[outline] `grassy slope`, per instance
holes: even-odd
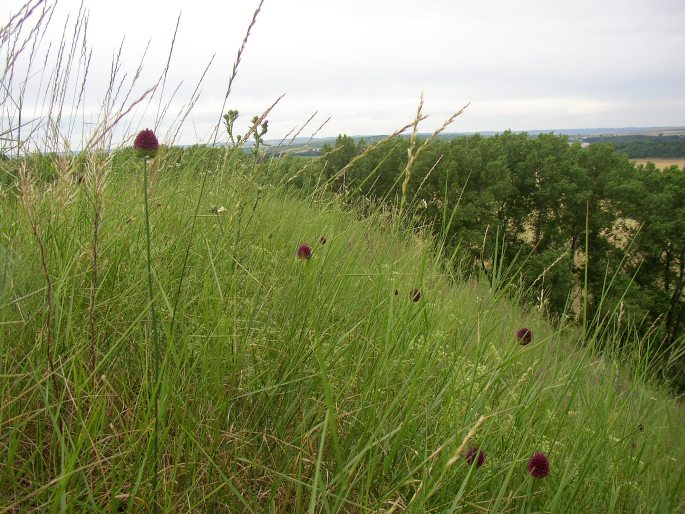
[[[164,361],[161,388],[161,465],[159,502],[169,512],[305,512],[365,512],[385,509],[416,512],[674,512],[684,507],[685,417],[673,400],[633,379],[617,363],[575,348],[573,332],[553,329],[536,313],[525,312],[477,282],[459,283],[447,276],[428,241],[410,234],[381,213],[365,218],[344,211],[331,200],[301,199],[275,187],[251,187],[235,170],[207,176],[196,225],[192,221],[205,167],[200,161],[179,169],[166,165],[154,175],[152,194],[153,254]],[[152,342],[149,327],[141,170],[140,162],[127,162],[112,173],[105,192],[95,321],[97,332],[97,371],[89,376],[89,300],[92,229],[88,185],[71,187],[72,198],[63,204],[55,192],[43,195],[40,219],[53,286],[53,323],[61,397],[56,399],[47,370],[44,321],[45,287],[36,246],[23,209],[9,196],[0,201],[0,403],[0,505],[10,510],[141,511],[151,506]],[[548,453],[552,472],[542,481],[527,476],[527,461],[536,450]],[[484,466],[470,469],[462,455],[473,444],[488,452]],[[521,325],[533,328],[533,344],[522,348],[512,336]],[[295,259],[295,247],[304,241],[313,245],[314,256],[308,263]],[[409,291],[421,288],[421,300],[412,303]],[[211,214],[212,207],[226,207],[223,213]],[[188,265],[179,290],[185,257]]]

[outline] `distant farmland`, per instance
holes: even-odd
[[[675,165],[685,169],[685,157],[681,157],[679,158],[635,158],[630,160],[636,164],[645,164],[645,165],[649,162],[653,162],[657,169],[663,169]]]

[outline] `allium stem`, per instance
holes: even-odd
[[[89,307],[90,343],[90,348],[91,358],[90,367],[93,383],[95,386],[95,376],[96,354],[95,346],[96,342],[95,315],[95,305],[97,288],[98,242],[100,219],[100,206],[98,202],[97,176],[95,179],[96,183],[94,187],[94,211],[93,230],[92,253],[92,265],[91,288]]]
[[[46,289],[47,293],[46,304],[47,312],[45,324],[47,341],[46,346],[46,350],[51,379],[55,390],[56,398],[59,399],[60,395],[60,388],[56,373],[56,367],[52,353],[53,347],[52,322],[52,284],[47,263],[45,248],[36,222],[31,218],[32,231],[37,243],[39,250],[41,264],[46,282]]]
[[[159,505],[156,500],[158,467],[158,443],[159,421],[158,409],[159,399],[159,337],[157,327],[157,322],[152,281],[151,252],[151,235],[149,216],[148,187],[147,159],[144,159],[144,195],[146,227],[147,261],[148,288],[149,292],[154,349],[153,351],[154,369],[154,391],[153,395],[154,409],[153,454],[154,471],[152,479],[152,487],[153,501],[155,506],[153,511],[158,512]]]

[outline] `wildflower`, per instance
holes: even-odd
[[[307,244],[301,244],[297,249],[296,253],[297,257],[301,260],[307,260],[311,258],[312,254],[312,248]]]
[[[134,143],[134,148],[139,157],[150,158],[154,157],[159,147],[158,141],[153,131],[149,129],[144,129],[136,137]]]
[[[472,447],[466,452],[465,459],[468,464],[471,465],[476,461],[476,467],[479,467],[483,465],[486,459],[486,453],[482,450],[477,447]]]
[[[515,336],[519,343],[524,346],[529,344],[532,340],[532,331],[528,328],[524,327],[517,330]]]
[[[327,240],[325,236],[322,235],[319,239],[319,244],[323,245],[326,244]]]
[[[411,297],[412,301],[417,302],[419,301],[421,297],[421,293],[419,289],[417,287],[410,292],[410,299]]]
[[[534,477],[540,479],[545,477],[549,474],[550,470],[549,466],[549,462],[546,456],[541,452],[536,452],[531,458],[528,463],[529,474]]]

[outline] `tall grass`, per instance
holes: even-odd
[[[367,511],[408,508],[412,511],[602,511],[612,504],[615,512],[676,510],[682,506],[683,417],[674,400],[631,377],[627,369],[573,345],[574,332],[550,327],[537,314],[523,311],[478,281],[455,283],[426,240],[381,213],[362,218],[321,196],[316,203],[278,188],[248,189],[247,203],[262,195],[250,223],[243,217],[242,238],[236,245],[239,195],[244,195],[250,164],[210,173],[196,220],[193,210],[204,162],[176,169],[162,162],[150,195],[154,269],[160,322],[166,343],[159,384],[160,456],[158,500],[163,511],[307,511]],[[2,446],[7,453],[0,492],[7,509],[146,510],[154,503],[150,480],[154,418],[153,348],[149,322],[141,176],[131,176],[132,162],[111,171],[104,201],[111,207],[100,237],[102,272],[97,295],[98,360],[94,375],[90,373],[89,306],[89,203],[82,193],[53,220],[46,246],[54,287],[55,358],[61,393],[56,399],[51,390],[41,338],[45,289],[29,227],[16,200],[6,199],[2,205],[3,254],[8,256],[1,304],[3,353]],[[537,449],[548,453],[553,473],[537,482],[527,475],[526,461]],[[463,440],[487,450],[487,462],[478,469],[465,465]],[[532,328],[534,343],[524,348],[515,341],[514,330],[524,325]],[[296,260],[295,248],[306,241],[315,249],[311,261]],[[173,331],[174,293],[183,279]],[[418,303],[409,297],[415,287],[422,291]],[[182,277],[187,246],[192,248]]]
[[[62,153],[31,155],[1,163],[9,187],[0,198],[0,447],[0,512],[143,512],[157,509],[166,512],[674,512],[685,508],[685,423],[681,406],[617,359],[575,344],[583,336],[569,327],[549,325],[537,311],[519,307],[485,280],[460,280],[453,266],[459,255],[444,255],[444,241],[431,239],[398,209],[357,207],[321,187],[308,193],[288,188],[291,177],[309,172],[304,168],[282,176],[277,161],[263,162],[258,152],[250,158],[235,148],[162,148],[145,176],[130,151],[97,152],[136,101],[119,102],[76,157]],[[538,450],[548,455],[552,473],[539,481],[528,474],[527,461]],[[150,306],[155,304],[163,347],[158,375]],[[483,466],[468,465],[464,455],[474,446],[488,453]],[[522,347],[513,335],[522,325],[532,329],[533,343]],[[295,250],[303,242],[313,246],[312,259],[297,260]],[[254,132],[268,116],[269,108],[251,125]],[[27,170],[20,187],[16,187],[19,167]],[[6,118],[14,135],[17,118]],[[398,181],[411,176],[398,169]]]

